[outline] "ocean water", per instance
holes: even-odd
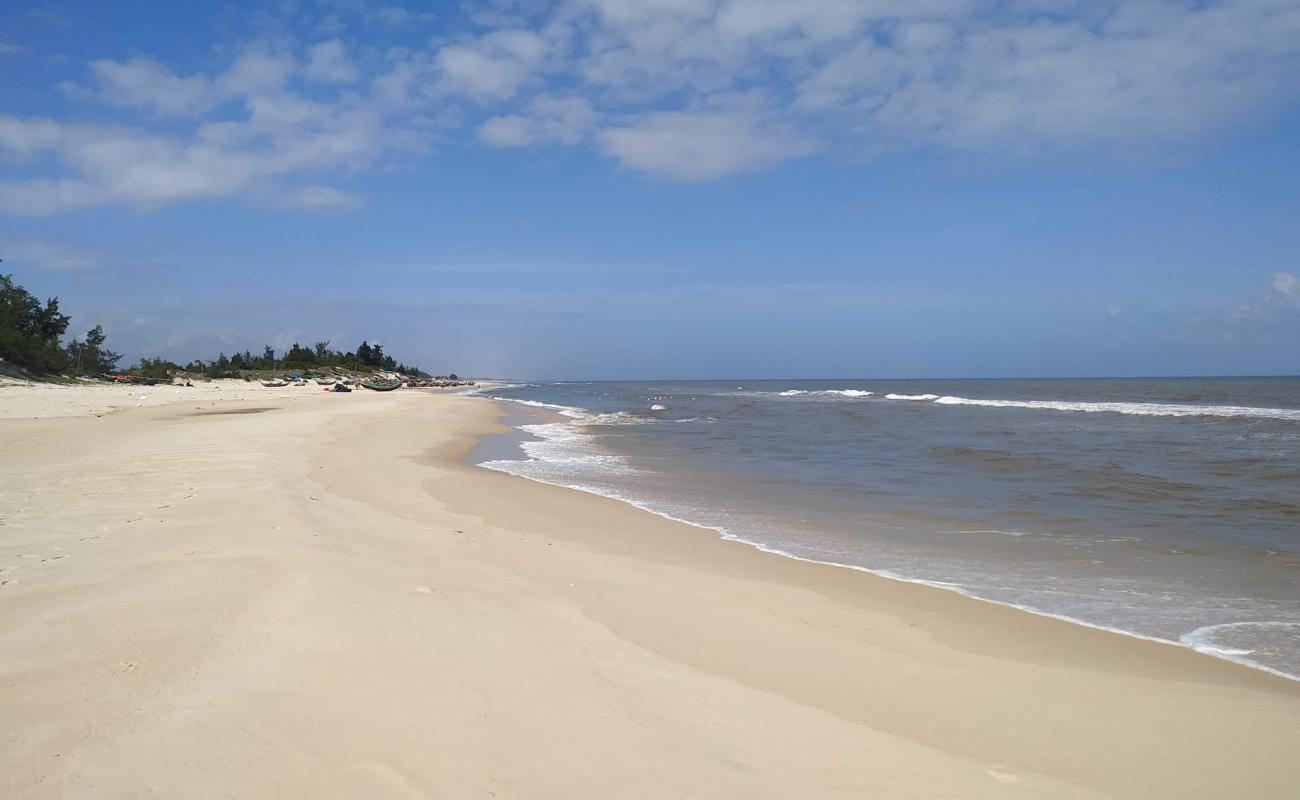
[[[1292,677],[1300,676],[1300,378],[1076,380],[919,380],[519,383],[482,392],[508,402],[517,442],[483,451],[481,466],[616,498],[786,555],[869,570],[893,578],[923,582],[1087,624],[1176,643]]]

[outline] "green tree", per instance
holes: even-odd
[[[137,366],[128,371],[132,374],[150,378],[163,379],[168,379],[181,369],[179,365],[159,357],[151,359],[147,358],[142,358]]]
[[[50,373],[63,371],[68,365],[67,355],[60,346],[59,339],[70,324],[70,317],[60,312],[57,298],[48,299],[43,304],[22,287],[15,284],[11,275],[0,275],[0,358],[38,372]]]
[[[356,354],[357,362],[363,367],[372,365],[372,360],[374,356],[373,349],[368,342],[363,340],[361,344],[357,349]]]
[[[74,338],[67,346],[65,350],[70,369],[74,375],[99,375],[110,374],[116,371],[118,362],[122,355],[105,348],[106,336],[101,325],[97,325],[87,333],[84,341]]]

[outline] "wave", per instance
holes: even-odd
[[[1002,408],[1017,408],[1089,413],[1107,412],[1131,415],[1184,417],[1189,416],[1232,417],[1300,421],[1300,409],[1273,408],[1240,406],[1208,406],[1130,402],[1102,402],[980,399],[950,396],[914,396],[910,398],[904,396],[886,395],[890,399],[933,399],[937,405],[963,405]]]
[[[656,417],[642,416],[626,411],[621,411],[606,413],[596,413],[583,408],[517,398],[488,396],[489,399],[506,401],[536,408],[540,408],[555,412],[575,420],[577,425],[588,426],[612,426],[641,425],[668,422],[679,423],[718,423],[717,417],[690,417],[678,419],[665,419]],[[651,411],[666,411],[667,407],[659,404],[651,406]]]
[[[786,397],[799,397],[803,396],[814,397],[827,397],[836,396],[850,398],[859,398],[873,396],[874,392],[865,390],[849,389],[815,390],[790,389],[777,393],[777,396]]]
[[[891,580],[955,592],[973,600],[1016,609],[1032,614],[1129,637],[1171,646],[1184,646],[1206,655],[1227,660],[1291,680],[1300,680],[1299,676],[1271,667],[1249,658],[1255,651],[1214,642],[1215,634],[1245,627],[1300,631],[1300,623],[1278,622],[1247,622],[1205,626],[1182,635],[1176,641],[1038,608],[1033,605],[991,598],[961,583],[915,577],[891,570],[804,556],[737,533],[725,527],[699,522],[668,511],[658,504],[627,495],[600,480],[612,465],[618,472],[639,472],[616,457],[574,452],[572,445],[589,445],[591,437],[580,435],[574,439],[573,424],[554,423],[543,426],[520,426],[534,435],[556,437],[555,449],[547,448],[545,442],[525,443],[525,450],[532,458],[528,461],[483,461],[479,466],[545,484],[560,486],[619,501],[669,520],[712,532],[724,539],[747,545],[760,551],[800,561],[863,572]],[[1008,530],[960,530],[957,534],[997,534],[1012,537],[1026,536],[1027,532]],[[594,467],[589,472],[582,467]]]
[[[956,396],[942,396],[930,393],[914,394],[888,393],[882,398],[897,401],[931,401],[937,405],[959,405],[998,408],[1011,408],[1088,413],[1112,413],[1141,416],[1241,418],[1300,421],[1300,408],[1282,408],[1218,405],[1198,405],[1177,403],[1060,401],[1056,400],[1014,400],[971,398]],[[850,389],[814,390],[802,389],[788,389],[774,394],[783,398],[865,398],[875,396],[873,391]]]
[[[1233,633],[1248,629],[1259,631],[1271,631],[1281,638],[1292,638],[1300,642],[1300,622],[1269,621],[1224,623],[1200,627],[1179,637],[1180,643],[1198,652],[1228,660],[1284,677],[1296,679],[1294,675],[1262,665],[1247,657],[1256,654],[1257,650],[1235,646],[1221,639],[1230,639]]]
[[[485,462],[479,466],[548,483],[557,483],[567,476],[578,475],[590,480],[595,480],[621,475],[635,475],[642,472],[633,467],[622,457],[600,451],[592,446],[592,436],[583,432],[579,427],[568,421],[517,426],[519,430],[533,437],[520,442],[519,446],[528,460],[503,459]]]
[[[592,416],[589,412],[580,408],[525,399],[490,396],[490,399],[501,400],[537,408],[544,408],[577,419],[586,419]]]
[[[622,425],[639,425],[659,422],[660,420],[654,418],[641,416],[625,411],[619,411],[610,413],[591,415],[579,420],[581,425],[589,425],[615,426]]]

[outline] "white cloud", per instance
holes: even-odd
[[[529,78],[546,53],[547,43],[535,33],[525,30],[503,30],[487,34],[475,40],[443,47],[435,56],[435,63],[440,73],[439,88],[447,94],[462,94],[481,99],[502,100],[514,96],[522,84]]]
[[[62,128],[58,122],[48,118],[31,118],[23,120],[0,113],[0,151],[5,151],[19,158],[26,158],[38,152],[54,147],[59,141],[62,135]]]
[[[293,208],[317,211],[332,211],[353,209],[363,204],[363,199],[332,187],[313,185],[294,189],[280,198],[279,205],[285,208]]]
[[[580,97],[562,97],[540,96],[529,103],[525,115],[511,115],[491,117],[482,124],[479,130],[480,139],[489,144],[502,147],[515,147],[541,143],[577,144],[584,138],[597,117],[589,102]]]
[[[64,165],[72,177],[0,182],[0,211],[11,215],[42,216],[87,206],[126,203],[145,210],[171,203],[265,191],[263,186],[274,179],[320,172],[350,172],[368,165],[385,153],[409,148],[400,131],[386,127],[383,118],[367,108],[320,104],[289,95],[250,100],[246,119],[200,124],[192,137],[154,134],[118,127],[54,123],[41,119],[27,120],[0,115],[0,151],[7,147],[28,156],[43,149]]]
[[[1300,5],[1293,0],[1009,0],[481,0],[452,18],[427,45],[411,44],[412,27],[430,16],[396,5],[375,7],[355,0],[331,0],[295,20],[283,20],[283,35],[243,43],[222,67],[191,75],[148,57],[92,61],[85,85],[64,85],[73,100],[93,100],[116,109],[113,125],[0,115],[0,154],[31,168],[24,177],[0,181],[0,212],[38,216],[90,205],[124,203],[145,209],[198,198],[292,194],[292,185],[322,186],[350,173],[428,149],[435,136],[473,135],[490,147],[546,143],[593,147],[625,167],[679,179],[704,180],[828,149],[852,156],[909,148],[1021,156],[1140,153],[1145,148],[1166,150],[1257,121],[1292,106],[1300,92]],[[366,22],[369,39],[364,47],[347,36]],[[763,98],[730,105],[716,98]]]
[[[273,93],[282,90],[297,69],[296,61],[291,55],[250,48],[238,56],[226,71],[212,77],[201,75],[180,76],[155,60],[139,57],[122,62],[102,59],[90,63],[92,87],[67,82],[60,87],[74,97],[91,98],[108,105],[143,110],[168,117],[200,117],[227,100]]]
[[[1300,309],[1300,280],[1295,275],[1283,272],[1272,274],[1270,285],[1272,296],[1275,300],[1295,306]]]
[[[316,44],[309,48],[307,63],[304,68],[304,73],[309,79],[325,83],[353,83],[359,79],[360,71],[349,57],[343,43],[336,38]]]
[[[1249,298],[1226,310],[1216,310],[1197,319],[1200,326],[1223,333],[1237,335],[1289,329],[1300,325],[1300,279],[1291,273],[1279,272],[1270,276],[1267,291]]]
[[[393,5],[385,6],[370,6],[366,9],[369,17],[392,27],[401,28],[417,24],[429,22],[435,18],[434,14],[426,12],[412,12],[407,7]]]
[[[181,77],[152,59],[136,58],[123,62],[102,59],[90,63],[92,77],[97,86],[96,97],[102,102],[118,106],[147,109],[166,115],[189,115],[207,109],[215,100],[212,82],[204,76]],[[87,91],[71,84],[65,84],[65,89]]]
[[[687,180],[704,180],[739,171],[757,168],[789,158],[808,154],[815,149],[812,143],[783,131],[776,125],[750,110],[700,110],[650,113],[626,126],[608,128],[600,133],[599,138],[603,151],[617,158],[623,166]]]
[[[263,95],[276,92],[285,86],[297,67],[296,59],[290,55],[254,49],[243,52],[228,69],[214,80],[215,87],[224,96],[233,97]]]
[[[94,187],[82,181],[71,179],[33,179],[22,181],[0,181],[0,214],[23,217],[43,217],[94,204],[97,199]]]

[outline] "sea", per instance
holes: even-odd
[[[476,391],[503,401],[513,433],[482,445],[471,458],[483,467],[610,497],[782,555],[859,569],[1127,634],[1181,645],[1300,680],[1300,377],[1227,378],[992,380],[776,380],[589,382],[515,382]]]

